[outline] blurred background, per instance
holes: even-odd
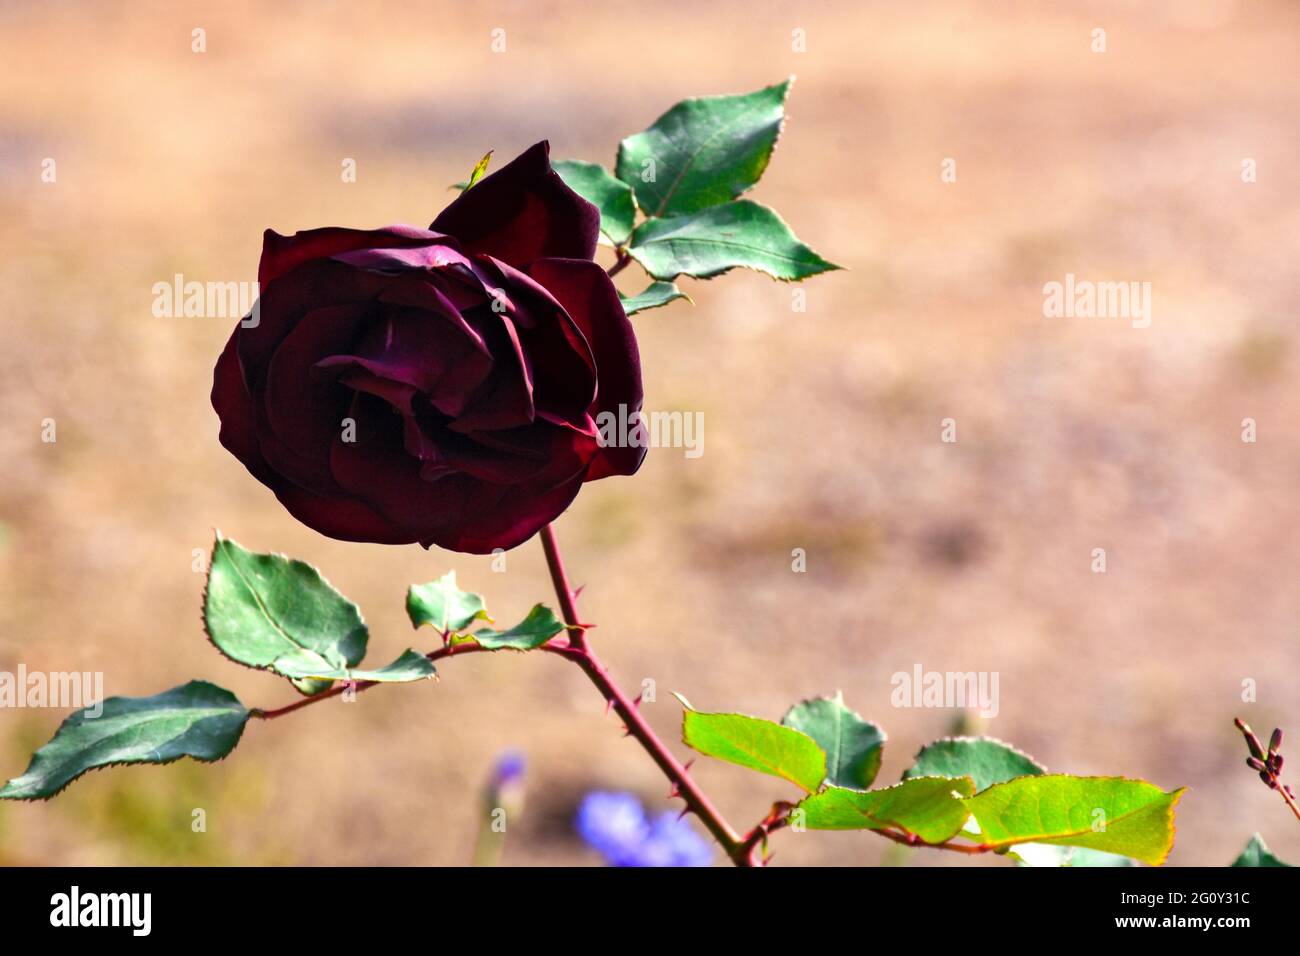
[[[755,198],[780,210],[803,241],[849,269],[806,283],[806,312],[792,310],[792,288],[749,272],[683,285],[696,301],[637,316],[649,409],[704,411],[705,454],[653,450],[639,476],[590,484],[557,526],[597,647],[625,686],[656,681],[648,719],[676,740],[680,691],[697,707],[778,718],[798,698],[836,692],[889,733],[880,782],[894,782],[920,745],[959,724],[1015,743],[1054,771],[1141,776],[1167,789],[1185,785],[1171,865],[1229,863],[1256,829],[1279,855],[1300,864],[1300,826],[1247,767],[1232,716],[1300,735],[1299,544],[1300,400],[1296,382],[1300,9],[1294,2],[636,3],[485,2],[479,3],[0,3],[0,594],[0,670],[103,671],[107,694],[149,695],[200,676],[268,708],[297,698],[284,681],[225,662],[203,638],[194,550],[209,548],[214,526],[254,550],[279,550],[310,561],[364,610],[374,661],[429,642],[404,617],[404,589],[453,569],[506,622],[551,597],[540,545],[529,541],[498,574],[487,557],[334,542],[298,525],[217,441],[210,371],[234,321],[152,316],[154,282],[255,280],[262,231],[429,222],[487,148],[502,162],[543,137],[555,156],[612,163],[617,144],[684,96],[750,91],[797,73],[785,134]],[[251,727],[230,760],[93,773],[52,803],[0,805],[0,863],[468,864],[474,851],[484,778],[503,750],[527,755],[528,798],[503,850],[507,865],[598,862],[573,834],[573,812],[589,789],[631,789],[658,812],[667,786],[578,671],[556,659],[497,654],[447,661],[439,683],[384,689]],[[996,670],[1001,694],[996,718],[890,706],[892,673]],[[1065,277],[1152,283],[1152,321],[1044,317],[1042,286]],[[779,864],[1008,865],[922,853],[902,860],[870,834],[780,834]],[[696,774],[737,828],[753,824],[788,788],[729,765],[700,760]],[[0,779],[18,775],[65,714],[60,709],[0,710]],[[645,279],[634,265],[618,281],[630,293]],[[807,573],[791,572],[791,549],[806,548]],[[957,443],[940,441],[942,419],[956,420]],[[1107,573],[1092,573],[1093,548],[1106,549]],[[57,443],[40,440],[45,418],[57,421]],[[207,832],[191,832],[193,809],[206,810]],[[1246,417],[1257,420],[1258,441],[1240,440]]]

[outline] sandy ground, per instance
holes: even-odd
[[[248,546],[307,558],[365,609],[376,661],[416,642],[402,609],[405,586],[454,569],[507,620],[549,594],[539,545],[528,543],[496,574],[484,557],[332,542],[295,523],[219,444],[208,394],[212,365],[233,321],[152,317],[154,282],[254,280],[262,230],[428,222],[486,148],[504,158],[545,137],[557,156],[611,162],[616,143],[685,95],[750,90],[796,72],[786,134],[756,198],[781,210],[803,239],[850,270],[808,283],[806,312],[792,311],[791,288],[750,273],[686,284],[697,302],[637,317],[650,407],[705,412],[705,455],[656,450],[638,476],[592,484],[557,525],[601,652],[627,685],[656,681],[650,720],[674,736],[680,690],[697,706],[776,717],[798,698],[837,690],[890,733],[881,781],[895,780],[918,747],[962,718],[952,710],[892,708],[890,675],[913,669],[998,672],[999,714],[969,725],[1018,744],[1055,770],[1137,776],[1190,791],[1180,805],[1173,865],[1227,863],[1256,829],[1280,855],[1300,863],[1300,827],[1245,767],[1231,717],[1300,730],[1296,504],[1300,427],[1296,366],[1300,12],[1294,3],[793,3],[488,3],[473,4],[25,4],[0,5],[0,289],[6,302],[0,385],[0,669],[103,671],[108,694],[146,695],[203,676],[264,707],[295,698],[277,679],[224,662],[202,638],[194,557],[217,527]],[[576,801],[590,787],[627,786],[661,807],[665,784],[579,675],[556,660],[494,655],[447,662],[440,683],[388,689],[252,728],[228,762],[95,773],[49,804],[0,806],[2,862],[462,864],[470,859],[485,769],[504,748],[530,758],[528,810],[509,834],[507,863],[594,863],[568,827]],[[1044,317],[1042,286],[1065,277],[1152,283],[1152,321]],[[749,824],[788,789],[705,759],[697,775],[737,826]],[[877,864],[889,845],[868,835],[783,834],[779,863]],[[0,777],[14,776],[59,723],[61,710],[0,711]],[[807,573],[791,573],[791,549],[807,549]],[[1089,50],[1095,26],[1106,29],[1107,52]],[[490,51],[493,28],[506,29],[506,53]],[[41,442],[43,419],[56,419],[57,443]],[[956,420],[957,442],[941,442],[942,419]],[[1091,572],[1094,548],[1106,549],[1107,573]],[[1241,441],[1242,419],[1257,421],[1258,441]],[[944,158],[956,159],[957,182],[940,181]],[[344,159],[357,160],[357,182],[340,181]],[[206,30],[206,53],[191,52],[193,28]],[[191,832],[193,809],[206,811],[207,833]],[[43,159],[56,159],[56,182],[41,182]],[[954,864],[931,852],[911,865]]]

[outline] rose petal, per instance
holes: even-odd
[[[508,550],[523,543],[563,513],[576,497],[582,486],[582,480],[576,479],[538,495],[525,486],[513,486],[490,508],[420,540],[425,547],[435,544],[447,549],[476,554],[486,554],[498,549]]]
[[[298,455],[323,459],[333,434],[340,428],[349,398],[337,383],[314,373],[315,366],[325,357],[350,351],[376,313],[374,303],[358,303],[317,309],[303,317],[281,343],[269,362],[261,397],[269,425],[281,442]]]
[[[632,325],[625,313],[613,283],[599,265],[585,260],[543,259],[531,264],[525,271],[559,301],[588,340],[595,359],[598,377],[597,394],[589,413],[598,420],[601,413],[613,414],[621,422],[620,405],[625,409],[626,420],[633,421],[643,407],[643,392],[638,348]],[[646,454],[646,447],[604,447],[592,464],[586,480],[593,480],[612,475],[631,475],[637,471]]]
[[[399,249],[437,244],[454,246],[454,240],[435,232],[404,225],[395,225],[373,230],[360,230],[337,227],[329,227],[303,231],[289,236],[283,236],[269,229],[264,232],[264,242],[258,278],[262,288],[303,263],[339,256],[358,250]]]
[[[282,482],[271,486],[278,500],[298,520],[322,534],[339,540],[385,544],[414,544],[419,539],[413,533],[390,522],[360,501],[348,498],[329,498],[316,495],[288,483]]]
[[[484,340],[494,358],[493,370],[484,381],[467,399],[465,410],[451,421],[448,427],[454,431],[465,433],[476,431],[513,428],[531,423],[535,417],[532,382],[514,323],[508,316],[494,312],[489,308],[481,308],[465,314],[465,318]]]
[[[396,272],[439,269],[454,265],[468,268],[470,263],[466,256],[447,244],[445,240],[440,239],[424,245],[392,248],[368,248],[335,254],[329,258],[351,266],[375,271]],[[428,233],[432,237],[438,234]]]
[[[427,481],[421,477],[421,461],[406,451],[403,433],[404,422],[387,404],[372,396],[358,393],[348,413],[358,421],[354,441],[346,443],[338,436],[330,447],[331,470],[341,487],[411,535],[410,540],[427,540],[434,529],[444,529],[458,522],[463,513],[475,514],[492,506],[504,493],[504,488],[454,473],[435,481]]]
[[[344,540],[396,544],[413,543],[417,536],[404,533],[362,503],[344,498],[327,498],[307,492],[274,473],[262,456],[255,436],[252,400],[244,384],[238,356],[236,329],[215,367],[212,402],[221,422],[220,441],[247,469],[257,479],[272,490],[285,508],[298,520],[325,535]]]
[[[589,344],[584,334],[555,297],[528,275],[495,258],[483,257],[482,263],[496,273],[502,285],[512,293],[512,307],[509,312],[516,325],[534,389],[534,405],[539,413],[582,429],[596,393],[597,367]]]
[[[440,463],[477,478],[497,484],[527,484],[540,491],[568,481],[583,472],[599,449],[595,434],[587,434],[563,425],[539,422],[528,427],[477,433],[465,437],[445,430],[433,439],[439,449]],[[425,470],[426,477],[436,472]]]
[[[549,164],[549,144],[543,140],[460,195],[434,221],[430,229],[456,237],[465,252],[489,254],[518,267],[543,256],[587,259],[594,257],[599,229],[599,210],[568,187]]]
[[[273,282],[262,286],[256,326],[241,327],[238,346],[241,364],[251,391],[255,392],[264,381],[267,367],[274,352],[306,314],[320,308],[375,301],[395,279],[381,274],[355,269],[331,260],[323,260],[304,264]]]

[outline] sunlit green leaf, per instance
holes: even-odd
[[[683,742],[701,753],[788,780],[808,792],[815,790],[825,776],[825,754],[811,738],[800,732],[770,721],[739,714],[701,713],[686,706],[683,715]]]
[[[1156,866],[1163,862],[1174,840],[1174,809],[1183,789],[1166,793],[1148,782],[1116,777],[1080,777],[1054,774],[1039,776],[1026,776],[992,786],[964,802],[980,828],[979,842],[995,847],[1007,847],[1028,842],[1078,846],[1129,856]]]
[[[803,824],[810,829],[840,830],[845,829],[890,829],[913,835],[925,843],[936,844],[950,840],[960,832],[970,813],[961,800],[974,792],[974,784],[969,778],[917,777],[889,787],[866,792],[832,786],[803,800],[796,809],[803,811]]]

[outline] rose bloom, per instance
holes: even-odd
[[[636,420],[643,398],[637,343],[612,282],[593,260],[599,224],[598,209],[569,189],[551,168],[545,141],[462,193],[426,229],[401,226],[370,230],[322,228],[285,237],[267,230],[260,265],[258,319],[237,326],[215,368],[212,402],[221,420],[220,440],[301,522],[334,539],[398,544],[416,542],[474,554],[513,548],[567,509],[585,481],[636,472],[646,452],[639,442],[602,446],[595,420],[604,413]]]

